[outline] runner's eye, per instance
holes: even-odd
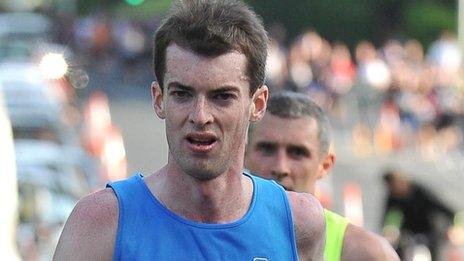
[[[180,90],[175,90],[170,92],[170,96],[172,96],[177,100],[181,101],[186,99],[190,97],[191,97],[190,93],[186,91]]]
[[[257,146],[256,147],[259,152],[264,155],[267,156],[273,155],[276,151],[276,149],[277,149],[275,145],[266,143],[260,143],[262,144],[257,144]]]
[[[215,98],[223,101],[227,101],[233,98],[233,95],[229,93],[218,93],[220,94],[216,94],[215,97]]]
[[[309,151],[305,148],[299,147],[289,147],[287,150],[288,155],[293,158],[295,159],[306,158],[310,156],[310,155]]]

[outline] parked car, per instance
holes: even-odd
[[[18,247],[22,260],[50,260],[59,235],[66,219],[78,199],[89,192],[91,187],[96,181],[96,175],[99,171],[98,161],[88,154],[80,145],[80,137],[67,113],[68,100],[63,98],[65,94],[56,86],[56,82],[46,79],[37,65],[30,62],[18,61],[0,63],[0,93],[4,94],[5,102],[4,106],[8,111],[10,138],[14,138],[14,148],[13,163],[16,169],[14,179],[16,183],[9,187],[18,189],[10,193],[16,195],[1,197],[8,200],[18,198],[20,203],[15,206],[19,211],[19,222],[16,231]],[[3,252],[0,248],[0,260],[2,256]],[[3,258],[8,261],[12,258]]]

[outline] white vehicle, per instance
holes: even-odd
[[[72,209],[78,198],[62,190],[55,180],[58,173],[45,167],[36,166],[34,167],[22,168],[18,174],[19,192],[19,208],[20,222],[17,230],[17,240],[21,255],[24,260],[51,260],[53,251],[58,241],[58,239],[67,216],[71,213]]]
[[[16,234],[21,258],[25,260],[50,260],[59,235],[66,219],[69,215],[74,205],[80,197],[90,192],[90,184],[98,170],[98,166],[79,145],[77,133],[67,121],[65,116],[66,104],[53,82],[46,79],[37,65],[27,62],[15,62],[0,63],[0,92],[5,94],[5,103],[11,124],[8,128],[0,128],[9,130],[12,152],[14,143],[13,164],[17,163],[14,178],[15,184],[9,187],[16,189],[5,196],[1,195],[0,200],[7,199],[9,203],[16,202],[15,208],[19,209],[19,221]],[[0,260],[12,260],[12,258],[3,258],[2,254],[7,253],[0,248]],[[0,226],[9,224],[2,220]],[[2,149],[4,139],[0,136],[1,144]],[[0,227],[2,236],[6,230]],[[1,182],[0,187],[8,182]],[[0,163],[3,171],[5,165]],[[1,193],[8,190],[0,189]],[[12,227],[16,229],[16,223]]]
[[[31,169],[46,169],[55,174],[53,182],[56,189],[74,196],[77,199],[88,193],[90,190],[86,174],[87,170],[83,169],[89,164],[82,164],[86,153],[78,147],[64,146],[56,144],[52,142],[40,140],[15,140],[15,147],[16,161],[18,168],[18,179],[22,182],[30,179],[34,180],[34,177],[27,176]]]
[[[20,221],[17,232],[19,248],[23,259],[28,260],[39,258],[39,260],[51,260],[53,251],[65,222],[79,198],[91,191],[88,177],[96,171],[89,168],[88,162],[81,162],[86,154],[78,147],[65,146],[48,141],[29,139],[24,140],[15,140],[15,150],[16,158],[19,201],[19,213]]]
[[[55,112],[60,108],[61,95],[60,90],[45,78],[38,66],[29,62],[6,62],[0,64],[0,87],[4,92],[5,98],[8,108],[13,107],[36,107],[37,109],[47,109]]]
[[[14,38],[21,39],[36,41],[45,41],[50,34],[52,27],[52,23],[50,19],[45,16],[36,13],[22,12],[13,12],[9,13],[4,13],[0,15],[0,37],[10,39]]]
[[[75,145],[77,142],[77,135],[72,127],[66,121],[65,109],[66,107],[64,95],[61,89],[49,81],[44,78],[39,68],[35,65],[28,62],[9,62],[0,64],[0,89],[4,94],[6,103],[12,124],[15,138],[36,139],[43,139],[53,141],[59,144],[67,144]]]
[[[72,58],[72,53],[70,49],[63,45],[50,42],[52,29],[52,22],[50,18],[36,13],[18,12],[16,13],[6,13],[0,14],[0,62],[17,61],[29,62],[37,64],[40,68],[44,76],[49,79],[59,79],[66,75],[68,68],[68,60]]]

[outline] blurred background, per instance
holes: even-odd
[[[330,176],[319,185],[318,194],[324,206],[346,216],[354,223],[386,236],[391,243],[412,253],[410,260],[430,260],[430,242],[423,242],[415,235],[429,232],[407,230],[408,218],[429,218],[439,251],[435,260],[463,260],[464,226],[464,112],[464,68],[463,64],[464,0],[336,0],[247,0],[257,13],[262,16],[271,38],[267,72],[267,83],[272,92],[284,89],[306,93],[328,112],[332,124],[337,163]],[[64,222],[79,198],[104,186],[110,180],[122,179],[135,172],[141,172],[147,175],[164,165],[168,157],[163,124],[153,112],[149,87],[154,78],[152,70],[152,36],[170,5],[168,0],[1,0],[0,5],[0,164],[3,174],[0,178],[0,232],[0,259],[50,260]],[[419,202],[434,202],[430,207],[425,204],[405,204],[414,202],[403,195],[412,187],[427,193],[418,195]],[[412,235],[409,245],[400,243],[408,232]],[[425,210],[408,214],[410,208]]]

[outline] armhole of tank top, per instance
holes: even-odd
[[[298,254],[296,242],[295,228],[293,220],[291,208],[289,200],[286,191],[279,185],[277,185],[277,188],[280,192],[285,205],[285,211],[286,213],[288,226],[291,239],[291,245],[293,252],[293,260],[298,261]]]
[[[110,188],[111,188],[117,199],[118,203],[118,226],[116,231],[116,235],[114,247],[112,260],[121,260],[121,248],[122,244],[121,244],[123,232],[123,228],[124,212],[124,206],[122,198],[121,198],[117,192],[115,186],[114,188],[115,183],[110,183],[106,186]]]

